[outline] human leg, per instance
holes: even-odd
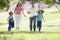
[[[30,17],[30,31],[32,31],[32,27],[33,17]]]
[[[42,25],[42,21],[39,21],[39,32],[41,29]]]
[[[35,32],[36,28],[36,17],[35,15],[33,19],[34,23],[32,24],[34,24],[33,28]]]
[[[10,31],[12,26],[10,25],[12,24],[9,24],[8,29],[8,31]]]
[[[19,30],[20,26],[21,15],[16,15],[16,30]]]

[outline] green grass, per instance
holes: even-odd
[[[51,8],[53,9],[45,9],[46,14],[45,12],[44,17],[46,22],[52,21],[58,19],[60,19],[59,16],[60,18],[60,11],[59,11],[55,8]],[[43,26],[48,27],[52,27],[59,26],[60,28],[60,21],[55,22],[46,24],[43,24]]]
[[[8,23],[7,19],[8,17],[8,12],[4,12],[0,13],[0,25],[4,25]]]
[[[4,35],[4,39],[7,40],[14,40],[12,39],[19,40],[60,40],[60,35],[59,37],[60,33],[50,32],[35,32],[29,33],[31,32],[19,32],[21,33],[11,34],[2,34]]]
[[[60,15],[60,12],[56,13],[52,13],[44,14],[45,21],[47,22],[52,21],[58,19],[60,19],[59,17],[60,17],[59,13]],[[49,24],[44,24],[42,25],[48,27],[51,26],[49,27],[59,26],[60,28],[60,21],[56,21],[58,22],[47,23]]]
[[[25,27],[24,29],[22,25],[22,28],[21,27],[20,31],[11,30],[11,32],[6,31],[6,29],[4,28],[2,29],[5,29],[0,31],[0,36],[3,35],[3,38],[6,40],[60,40],[60,27],[42,27],[41,32],[35,31],[37,32],[32,31],[31,33],[28,27],[27,28]],[[26,31],[26,29],[27,29],[27,30]]]
[[[9,23],[0,23],[0,25],[4,25]]]
[[[44,17],[46,21],[48,21],[52,20],[59,19],[60,15],[59,16],[60,12],[56,12],[58,13],[50,13],[44,14]]]

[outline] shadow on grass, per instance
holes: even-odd
[[[37,32],[39,31],[32,32],[34,31],[30,32],[32,31],[23,31],[11,32],[13,31],[9,32],[5,31],[0,31],[0,34],[12,34],[16,33],[14,34],[22,33],[33,34],[45,33],[45,34],[50,33],[48,34],[52,33],[55,34],[56,33],[60,34],[60,32],[53,32],[45,31]]]

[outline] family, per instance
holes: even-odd
[[[42,27],[42,17],[44,21],[43,13],[44,13],[44,10],[43,10],[39,8],[38,11],[34,5],[35,3],[34,2],[31,2],[31,8],[27,12],[28,14],[30,14],[29,21],[30,21],[30,26],[29,27],[30,27],[30,31],[32,31],[32,30],[36,31],[36,24],[39,31],[41,30],[41,27]],[[20,27],[19,25],[20,24],[20,20],[21,20],[21,14],[23,14],[26,17],[26,16],[23,11],[25,10],[22,8],[22,3],[18,3],[15,8],[15,6],[14,13],[15,13],[15,18],[16,18],[16,30],[19,30]],[[11,31],[11,28],[14,28],[14,17],[13,17],[13,12],[9,12],[8,22],[9,22],[8,31]],[[36,23],[37,23],[37,24]]]

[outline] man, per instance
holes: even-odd
[[[28,12],[30,15],[30,30],[31,32],[33,28],[34,32],[36,29],[36,18],[37,14],[36,10],[37,12],[35,5],[35,3],[33,2],[31,2],[31,6],[32,5]]]

